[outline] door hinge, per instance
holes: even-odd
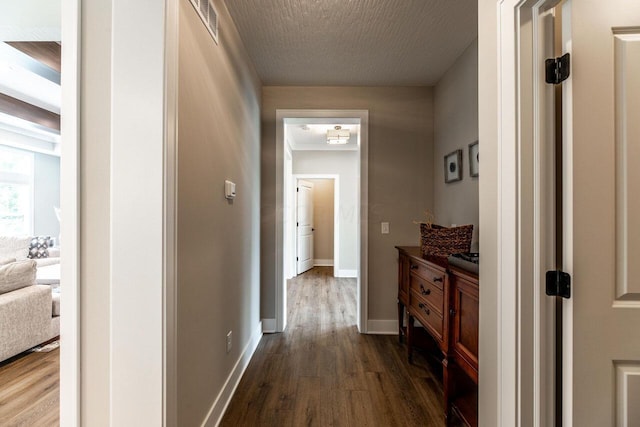
[[[560,83],[567,79],[570,75],[570,54],[566,52],[566,54],[558,58],[554,58],[546,59],[545,64],[545,79],[546,83],[555,85]]]
[[[569,299],[571,296],[571,277],[568,273],[558,270],[551,271],[546,271],[546,294],[549,296],[558,296]]]
[[[300,260],[298,259],[300,258],[296,257],[296,261]]]
[[[298,227],[299,226],[299,222],[296,222],[296,226]]]
[[[297,187],[296,190],[296,192],[299,192],[299,187]]]

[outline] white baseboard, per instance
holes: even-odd
[[[201,427],[211,427],[218,426],[249,363],[262,337],[262,322],[260,322],[254,332],[249,342],[244,349],[213,404],[203,422]]]
[[[386,335],[398,335],[398,320],[367,320],[367,334]]]
[[[353,278],[357,278],[357,273],[358,273],[357,269],[350,270],[344,269],[339,269],[337,273],[336,277]]]
[[[314,266],[333,266],[334,264],[334,260],[332,259],[314,259]]]
[[[270,318],[266,319],[262,319],[262,332],[265,333],[275,333],[276,331],[276,319],[273,319]]]

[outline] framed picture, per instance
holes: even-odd
[[[478,141],[473,142],[475,143],[469,144],[468,148],[469,152],[469,172],[471,177],[479,177],[479,146]]]
[[[448,183],[462,180],[462,150],[459,149],[449,154],[444,157],[444,171],[445,183]]]

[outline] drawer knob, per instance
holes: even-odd
[[[434,279],[433,277],[433,282],[443,282],[443,278],[441,277],[435,277]]]
[[[421,294],[424,296],[430,295],[431,293],[431,289],[425,289],[422,284],[420,286],[421,290]]]
[[[426,308],[424,304],[423,303],[419,303],[419,308],[420,308],[427,314],[425,315],[430,315],[430,309]]]
[[[418,269],[419,266],[414,264],[413,263],[410,267],[411,271],[412,270]]]

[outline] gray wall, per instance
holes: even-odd
[[[60,207],[60,157],[35,153],[34,164],[34,235],[40,236],[45,235],[57,239],[60,233],[59,222],[55,214],[53,207]]]
[[[313,226],[315,230],[313,235],[314,239],[314,260],[333,260],[334,256],[334,180],[330,179],[308,179],[308,181],[314,184],[313,195],[314,206],[313,207]]]
[[[220,45],[216,44],[201,22],[189,1],[180,2],[179,24],[178,167],[178,222],[177,226],[178,254],[178,330],[178,424],[182,426],[200,426],[253,334],[259,326],[260,216],[260,82],[248,58],[223,1],[215,1],[220,21]],[[224,179],[235,181],[237,196],[231,203],[224,198]],[[226,354],[225,344],[227,331],[233,331],[233,349]]]
[[[420,218],[424,210],[433,206],[433,170],[433,99],[432,88],[426,87],[263,87],[262,119],[261,234],[261,314],[263,318],[275,318],[275,233],[276,199],[275,187],[276,173],[276,109],[364,109],[369,111],[369,206],[364,206],[369,222],[369,319],[393,320],[397,318],[397,255],[394,245],[417,245],[419,241],[419,230],[411,221]],[[390,221],[391,234],[380,235],[380,221]]]
[[[340,223],[339,230],[340,234],[338,243],[339,255],[338,265],[340,270],[357,270],[357,220],[356,216],[357,186],[357,162],[359,154],[357,151],[293,151],[293,174],[334,174],[339,175],[339,191],[340,205],[338,214]],[[315,259],[319,257],[314,255]]]
[[[474,224],[473,250],[477,248],[479,218],[478,177],[472,178],[469,173],[468,145],[478,139],[478,44],[476,39],[462,54],[436,85],[434,93],[434,212],[437,223],[447,226],[454,224]],[[462,164],[462,181],[444,184],[444,156],[458,149],[463,149]]]

